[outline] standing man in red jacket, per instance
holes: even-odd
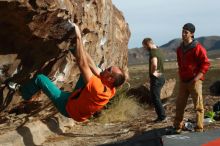
[[[182,41],[181,45],[177,48],[177,56],[179,76],[180,79],[179,84],[179,92],[178,96],[176,100],[176,114],[174,122],[174,126],[176,131],[176,133],[180,133],[183,126],[183,118],[184,112],[187,102],[189,95],[191,95],[194,104],[194,108],[196,112],[196,124],[195,131],[198,132],[203,132],[204,107],[203,106],[202,87],[202,83],[204,79],[204,76],[208,70],[208,69],[210,65],[207,55],[206,50],[198,41],[194,40],[194,37],[195,27],[192,23],[188,23],[183,26],[182,33]]]

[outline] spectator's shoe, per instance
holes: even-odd
[[[180,129],[174,128],[174,134],[181,134],[182,133],[182,129]]]
[[[8,85],[9,89],[13,90],[14,91],[19,91],[19,90],[21,86],[20,84],[13,82],[9,82]]]
[[[204,130],[202,129],[195,129],[195,132],[204,132]]]
[[[173,127],[171,128],[167,131],[167,135],[172,135],[181,134],[182,133],[182,129],[178,129]]]
[[[159,118],[159,117],[152,122],[156,123],[165,122],[167,121],[167,117],[163,118]]]

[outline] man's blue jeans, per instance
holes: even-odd
[[[30,100],[32,96],[40,90],[42,90],[51,100],[60,113],[65,116],[68,117],[68,113],[66,111],[66,105],[68,101],[68,99],[71,94],[71,92],[66,92],[61,90],[46,76],[42,74],[39,74],[33,78],[27,83],[21,86],[20,90],[21,92],[21,94],[24,100]],[[74,90],[80,88],[81,88],[84,86],[84,82],[82,77],[81,75]]]

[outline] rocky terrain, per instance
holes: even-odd
[[[73,22],[79,25],[82,31],[85,48],[98,65],[104,59],[103,68],[112,65],[118,65],[125,69],[127,68],[128,54],[128,50],[127,46],[130,35],[129,28],[121,12],[108,0],[38,0],[34,1],[20,0],[1,0],[0,5],[0,78],[0,146],[12,145],[21,146],[33,146],[40,145],[49,146],[56,145],[81,146],[109,144],[119,142],[128,142],[135,139],[148,131],[172,126],[172,123],[175,112],[175,99],[177,90],[176,67],[167,69],[167,80],[162,92],[162,96],[164,104],[168,117],[167,121],[160,123],[154,123],[153,121],[156,117],[154,110],[147,100],[149,95],[147,91],[149,90],[148,81],[146,74],[147,70],[144,66],[132,66],[129,70],[130,78],[129,82],[131,86],[127,90],[123,91],[128,96],[135,99],[139,107],[137,111],[133,111],[135,105],[126,103],[124,113],[128,118],[125,120],[110,120],[106,122],[97,120],[103,116],[98,114],[85,122],[79,123],[60,115],[45,95],[41,92],[35,95],[32,100],[27,102],[23,101],[18,92],[11,91],[7,85],[8,81],[15,81],[21,84],[38,73],[43,73],[57,80],[53,81],[63,89],[70,91],[75,84],[76,78],[79,73],[72,55],[67,51],[69,47],[74,47],[75,43],[71,41],[75,36],[72,25]],[[210,111],[214,103],[220,100],[220,96],[209,94],[209,87],[219,73],[219,61],[216,66],[212,67],[205,84],[204,91],[205,107],[206,111]],[[193,105],[190,99],[186,110],[185,119],[193,119],[192,113],[193,109]],[[218,121],[205,126],[205,130],[220,127],[220,123]],[[112,114],[120,114],[122,106]],[[148,143],[144,136],[143,143]],[[110,115],[109,119],[113,119],[113,115]],[[134,112],[131,117],[130,112]],[[109,110],[107,109],[102,112]]]
[[[74,41],[75,35],[73,23],[77,24],[81,28],[83,43],[85,48],[94,60],[97,65],[104,60],[103,68],[113,65],[117,65],[127,71],[127,46],[130,35],[130,31],[122,13],[112,4],[111,0],[38,0],[34,1],[22,0],[0,0],[0,65],[0,117],[1,131],[0,146],[12,142],[10,145],[35,145],[42,144],[47,136],[39,132],[46,130],[45,123],[47,123],[46,119],[58,114],[52,105],[42,93],[37,94],[32,102],[24,102],[14,91],[10,91],[7,86],[8,81],[13,81],[22,84],[37,74],[42,73],[54,79],[56,84],[61,88],[68,91],[72,90],[79,75],[79,70],[76,65],[74,56],[67,50],[76,46]],[[6,132],[12,132],[11,136],[3,137]],[[33,131],[37,131],[38,134],[32,134]],[[17,137],[16,133],[23,135]],[[66,120],[60,120],[62,124]],[[69,125],[73,125],[71,119]],[[25,139],[20,143],[18,140]],[[49,124],[49,128],[54,125]]]
[[[142,104],[143,108],[135,112],[136,116],[131,117],[126,120],[114,120],[107,122],[102,122],[98,121],[98,117],[94,117],[88,121],[82,123],[76,122],[71,119],[65,118],[61,116],[43,94],[39,98],[35,98],[30,102],[11,105],[7,110],[1,112],[0,125],[1,132],[0,133],[0,145],[26,145],[30,146],[35,145],[43,145],[47,146],[62,145],[79,146],[111,144],[119,142],[123,142],[125,145],[132,141],[135,142],[141,141],[143,145],[148,142],[148,138],[141,135],[147,132],[163,128],[169,128],[172,124],[175,113],[175,98],[177,94],[177,85],[175,69],[166,69],[166,74],[167,80],[162,92],[162,97],[165,109],[168,116],[167,121],[160,123],[154,123],[153,121],[156,117],[155,112],[153,107],[149,105],[147,99],[149,95],[149,85],[146,81],[148,80],[146,76],[147,69],[142,66],[133,66],[129,68],[129,72],[132,77],[130,81],[131,85],[130,89],[126,91],[127,95],[132,95]],[[208,72],[206,81],[204,83],[204,103],[206,112],[211,111],[214,104],[218,101],[220,101],[219,90],[219,83],[212,87],[212,95],[210,92],[209,88],[216,79],[215,76],[219,73],[219,69],[215,69],[215,67]],[[185,121],[189,120],[193,121],[194,120],[193,104],[191,99],[189,99],[185,112]],[[205,130],[207,130],[220,127],[220,120],[212,123],[205,123]],[[21,98],[16,92],[13,97],[13,101]],[[133,110],[132,105],[126,104],[128,107],[124,114],[129,110]],[[3,96],[8,94],[9,90],[6,88],[4,91]],[[122,107],[115,112],[122,112]]]

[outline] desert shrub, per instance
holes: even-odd
[[[139,116],[141,112],[142,114],[144,111],[143,107],[139,104],[137,100],[131,96],[126,96],[125,91],[124,93],[122,88],[121,90],[118,91],[115,97],[111,100],[110,104],[108,104],[106,109],[102,111],[100,115],[97,119],[98,122],[108,123],[109,122],[116,122],[127,121],[135,118]]]

